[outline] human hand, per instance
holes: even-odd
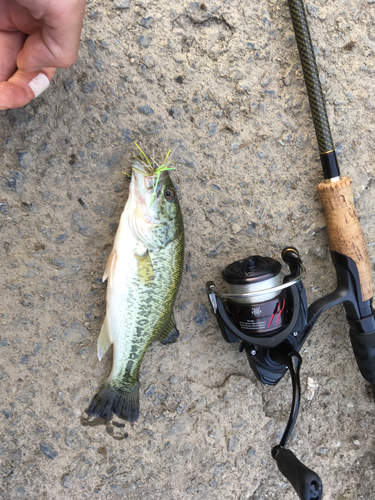
[[[0,0],[0,110],[20,107],[24,106],[46,89],[49,85],[57,68],[66,68],[75,63],[77,57],[85,7],[85,0]]]

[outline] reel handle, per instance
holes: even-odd
[[[323,489],[322,482],[319,476],[297,459],[295,455],[288,449],[283,448],[279,446],[275,446],[272,451],[272,456],[276,461],[280,471],[292,485],[301,500],[320,500],[322,497]]]

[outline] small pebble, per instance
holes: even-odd
[[[251,81],[249,80],[242,80],[238,82],[236,86],[237,91],[241,93],[251,89],[252,85]]]
[[[199,326],[203,326],[208,320],[210,316],[208,309],[202,304],[200,304],[196,312],[194,319],[195,323]]]
[[[173,117],[175,119],[180,119],[182,115],[182,108],[178,107],[173,107],[168,110],[169,115]]]
[[[139,38],[139,42],[142,48],[148,48],[151,42],[152,42],[152,38],[150,37],[144,36],[140,36]]]
[[[96,45],[94,41],[95,40],[90,39],[88,41],[87,39],[88,52],[91,57],[96,51]]]
[[[86,93],[90,93],[94,91],[96,87],[97,83],[98,82],[94,82],[96,81],[88,83],[83,86],[83,91]]]
[[[63,477],[62,484],[64,488],[71,489],[74,487],[73,481],[73,477],[72,476],[68,474]]]
[[[150,115],[154,114],[154,110],[148,105],[143,105],[145,106],[139,106],[138,109],[141,113],[148,115]]]
[[[88,208],[86,204],[81,197],[80,199],[79,197],[78,201],[84,209],[87,209]]]
[[[24,151],[22,152],[17,152],[19,163],[20,168],[27,168],[31,165],[32,161],[32,156],[29,151]]]
[[[153,57],[149,55],[148,55],[146,56],[145,57],[145,64],[148,69],[152,68],[156,65],[155,64]]]
[[[103,72],[105,69],[105,65],[101,57],[99,57],[95,62],[94,64],[97,69],[101,72]]]
[[[351,92],[347,92],[347,94],[346,94],[349,101],[350,102],[354,102],[355,100],[355,99],[352,93]]]
[[[125,9],[130,8],[130,1],[128,0],[115,0],[115,2],[114,2],[117,8],[121,9]]]
[[[215,135],[217,131],[217,124],[216,122],[212,122],[211,124],[210,122],[208,136],[211,137]]]
[[[37,213],[38,211],[37,203],[33,202],[30,203],[26,202],[22,202],[22,204],[25,210],[30,213]],[[0,210],[1,212],[1,208]]]
[[[235,448],[237,443],[237,438],[238,437],[234,436],[229,439],[228,448],[228,450],[229,452],[234,451]]]
[[[22,192],[26,187],[27,180],[27,176],[17,171],[9,171],[9,177],[0,177],[0,186],[5,190],[17,192]]]
[[[5,214],[7,214],[9,211],[9,204],[5,201],[0,201],[0,213]]]
[[[132,143],[133,141],[132,135],[130,130],[128,129],[124,129],[121,134],[123,138],[124,138],[127,143]]]
[[[154,19],[154,18],[150,16],[150,17],[145,18],[145,17],[140,20],[139,22],[140,26],[144,27],[145,28],[150,28],[152,26]]]
[[[318,18],[319,10],[319,8],[314,5],[310,4],[311,3],[306,3],[306,7],[309,14],[315,18]]]
[[[64,87],[67,92],[72,91],[74,88],[74,83],[73,79],[69,78],[64,82]]]
[[[156,386],[152,385],[145,391],[145,395],[147,396],[151,396],[154,394],[155,390],[155,387]]]
[[[51,445],[45,442],[40,445],[40,448],[43,454],[48,457],[48,458],[53,459],[57,458],[58,454],[51,446]]]

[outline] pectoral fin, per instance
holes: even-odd
[[[111,279],[114,273],[117,259],[117,253],[113,248],[109,256],[102,280],[104,282],[109,276],[109,283],[111,283]]]
[[[168,321],[166,323],[161,333],[158,338],[158,340],[160,340],[163,345],[167,345],[172,343],[176,341],[179,335],[179,331],[177,329],[174,318],[172,314]]]
[[[153,267],[150,255],[148,251],[141,256],[136,254],[138,265],[138,277],[141,283],[147,285],[151,283],[153,279],[154,273]]]
[[[106,353],[113,342],[110,337],[110,336],[107,324],[107,320],[105,319],[103,323],[101,331],[98,339],[97,346],[97,353],[99,361],[103,358]]]

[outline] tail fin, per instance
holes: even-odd
[[[139,416],[139,383],[138,380],[130,390],[124,390],[118,389],[108,383],[105,383],[94,397],[88,409],[88,415],[95,417],[100,417],[109,420],[112,414],[113,413],[125,420],[133,422],[137,420]]]

